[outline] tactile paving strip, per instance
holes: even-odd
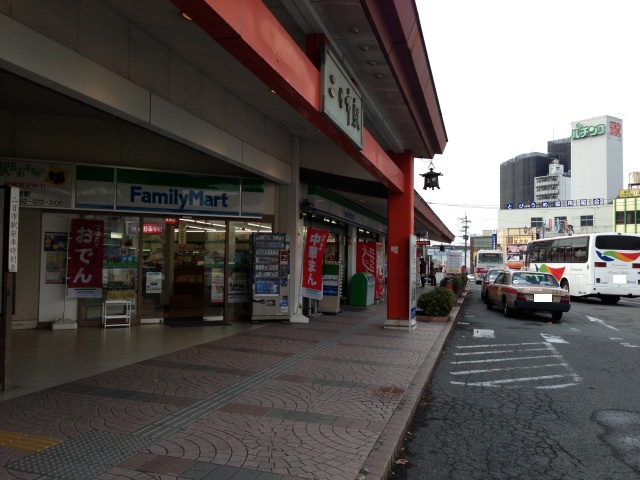
[[[37,452],[61,443],[61,440],[16,432],[5,430],[0,430],[0,446],[15,449],[32,452]]]
[[[57,478],[89,479],[94,478],[129,458],[139,451],[148,447],[153,441],[146,438],[101,431],[91,431],[79,437],[72,439],[33,455],[21,459],[7,465],[7,468]]]

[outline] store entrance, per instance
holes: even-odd
[[[182,217],[178,218],[143,218],[142,253],[142,300],[141,319],[143,323],[164,319],[164,321],[193,320],[215,321],[248,319],[251,313],[251,233],[258,231],[271,231],[270,224],[241,222],[202,218]]]

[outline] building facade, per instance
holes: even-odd
[[[443,151],[447,140],[414,1],[390,6],[386,1],[358,2],[330,7],[325,4],[251,1],[222,3],[154,0],[150,2],[99,0],[51,4],[28,0],[5,2],[0,9],[0,153],[4,183],[20,188],[19,254],[12,328],[43,328],[63,317],[81,326],[97,326],[103,299],[132,299],[134,323],[157,321],[172,315],[230,320],[250,317],[256,285],[251,242],[256,234],[286,234],[289,242],[276,249],[287,251],[287,271],[272,285],[286,285],[290,291],[274,306],[288,318],[305,322],[300,291],[306,233],[310,228],[325,228],[334,258],[343,265],[345,278],[355,273],[355,244],[361,240],[382,242],[392,254],[388,260],[388,319],[400,326],[410,325],[410,236],[416,231],[427,231],[433,239],[449,243],[455,237],[413,189],[413,158],[432,158]],[[78,219],[97,222],[104,230],[100,274],[103,297],[69,297],[66,282],[72,224]],[[399,46],[413,53],[408,56],[395,53]]]

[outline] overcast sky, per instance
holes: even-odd
[[[620,188],[627,188],[630,171],[640,171],[640,25],[639,20],[640,4],[637,0],[599,1],[538,0],[534,2],[507,0],[416,0],[427,51],[448,137],[448,143],[443,154],[432,159],[436,171],[444,173],[440,180],[441,190],[423,190],[424,179],[418,175],[428,171],[430,160],[417,159],[415,163],[416,188],[456,237],[455,244],[462,244],[462,218],[467,217],[470,235],[497,228],[500,164],[523,153],[546,152],[548,140],[571,137],[571,122],[606,115],[622,118],[623,122],[624,177]]]

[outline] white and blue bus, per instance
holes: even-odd
[[[598,297],[606,304],[614,304],[622,297],[640,297],[640,235],[621,233],[593,233],[580,235],[534,240],[527,245],[525,264],[527,269],[551,273],[558,280],[559,284],[573,296],[580,297]]]

